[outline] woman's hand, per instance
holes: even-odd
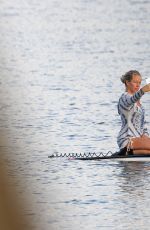
[[[150,92],[150,83],[146,85],[141,88],[144,93],[146,92]]]

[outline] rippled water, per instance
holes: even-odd
[[[0,44],[1,48],[0,63],[1,109],[0,126],[6,143],[0,145],[5,153],[3,157],[9,167],[14,169],[10,171],[10,176],[17,178],[16,186],[21,193],[30,194],[31,204],[26,212],[36,228],[41,224],[40,230],[55,229],[85,229],[89,230],[104,229],[149,229],[150,171],[150,164],[141,162],[82,162],[63,159],[49,159],[48,155],[57,152],[99,152],[116,151],[118,147],[116,141],[116,137],[120,128],[120,121],[117,111],[117,101],[124,88],[119,79],[122,74],[130,69],[136,69],[140,71],[144,79],[149,76],[150,44],[149,33],[150,16],[149,11],[150,1],[132,0],[125,1],[113,0],[106,1],[96,0],[91,1],[85,0],[70,1],[66,0],[62,1],[48,0],[39,1],[29,0],[23,1],[15,0],[9,1],[0,0]],[[146,110],[146,116],[149,130],[150,126],[149,113],[150,115],[149,93],[141,99]]]

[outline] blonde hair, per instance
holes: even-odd
[[[125,73],[125,74],[120,77],[122,78],[120,78],[122,83],[126,84],[126,81],[130,81],[129,82],[131,81],[133,76],[136,75],[142,76],[141,75],[138,71],[134,70],[131,70]]]

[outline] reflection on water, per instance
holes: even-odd
[[[148,185],[149,181],[150,167],[150,165],[142,162],[122,162],[120,166],[122,169],[122,173],[121,171],[120,177],[123,178],[123,182],[122,187],[123,191],[128,193],[131,194],[133,193],[133,195],[140,194],[144,193],[145,195],[145,191],[143,191],[143,188],[146,189],[146,186],[144,185]]]
[[[1,157],[8,169],[8,173],[18,191],[20,196],[28,196],[32,206],[25,209],[25,214],[37,227],[41,224],[40,230],[55,229],[111,229],[149,229],[149,163],[135,162],[80,162],[63,159],[48,159],[48,155],[57,152],[105,152],[118,150],[116,139],[120,126],[120,119],[117,113],[117,104],[118,98],[124,89],[120,82],[119,77],[126,71],[130,69],[136,69],[140,71],[145,79],[149,74],[150,45],[149,34],[149,22],[150,18],[149,9],[150,1],[135,1],[131,0],[122,2],[118,0],[104,1],[99,0],[93,1],[81,0],[73,1],[65,0],[60,2],[54,0],[32,1],[6,0],[0,2],[0,42],[1,46],[0,65],[0,92],[1,104],[0,127],[6,142],[1,141],[0,145],[3,153]],[[142,102],[145,108],[148,128],[150,128],[149,116],[150,112],[149,101],[149,94],[143,96]]]

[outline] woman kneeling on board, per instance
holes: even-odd
[[[125,84],[126,91],[121,96],[118,103],[118,112],[121,117],[122,125],[121,129],[117,138],[117,142],[119,146],[120,150],[119,155],[142,154],[150,154],[150,139],[147,128],[146,129],[145,124],[144,109],[140,101],[140,99],[146,92],[150,92],[150,83],[146,85],[141,88],[140,87],[142,79],[141,75],[138,71],[134,70],[130,70],[121,77],[121,81]]]

